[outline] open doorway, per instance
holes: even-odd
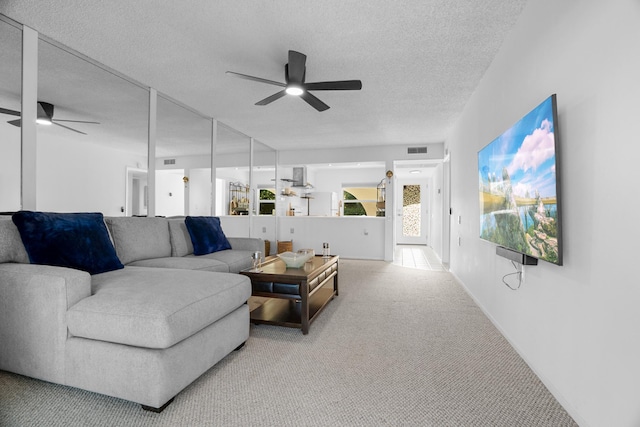
[[[128,167],[126,169],[125,207],[124,212],[125,216],[146,216],[148,209],[148,190],[147,171],[143,169]]]

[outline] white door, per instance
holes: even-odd
[[[411,180],[398,180],[396,190],[396,213],[395,217],[396,231],[396,244],[408,244],[427,245],[428,215],[427,197],[428,189],[425,181]]]

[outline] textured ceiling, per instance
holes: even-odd
[[[412,144],[442,142],[523,9],[526,0],[451,0],[361,1],[331,0],[266,1],[250,0],[131,1],[65,0],[50,2],[35,0],[3,0],[0,4],[1,13],[119,72],[277,149]],[[362,91],[314,92],[332,108],[320,114],[300,99],[287,96],[267,106],[258,107],[254,103],[278,91],[278,87],[232,77],[224,73],[228,70],[278,81],[284,81],[284,66],[289,48],[307,54],[307,81],[361,79],[363,84]],[[95,97],[106,97],[107,93],[95,93]]]

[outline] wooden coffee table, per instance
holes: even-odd
[[[310,324],[318,315],[330,300],[338,295],[338,255],[327,258],[320,256],[315,256],[301,268],[287,268],[285,263],[276,256],[267,258],[260,268],[261,272],[256,272],[249,269],[239,272],[251,278],[252,288],[252,296],[268,298],[262,305],[251,311],[251,319],[252,323],[270,324],[289,327],[300,328],[303,334],[308,334]]]

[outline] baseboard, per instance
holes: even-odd
[[[486,309],[465,284],[453,271],[449,271],[455,279],[474,302],[508,342],[550,392],[580,427],[589,427],[589,425],[567,400],[553,383],[538,370],[531,362],[526,355],[511,338],[492,315]]]

